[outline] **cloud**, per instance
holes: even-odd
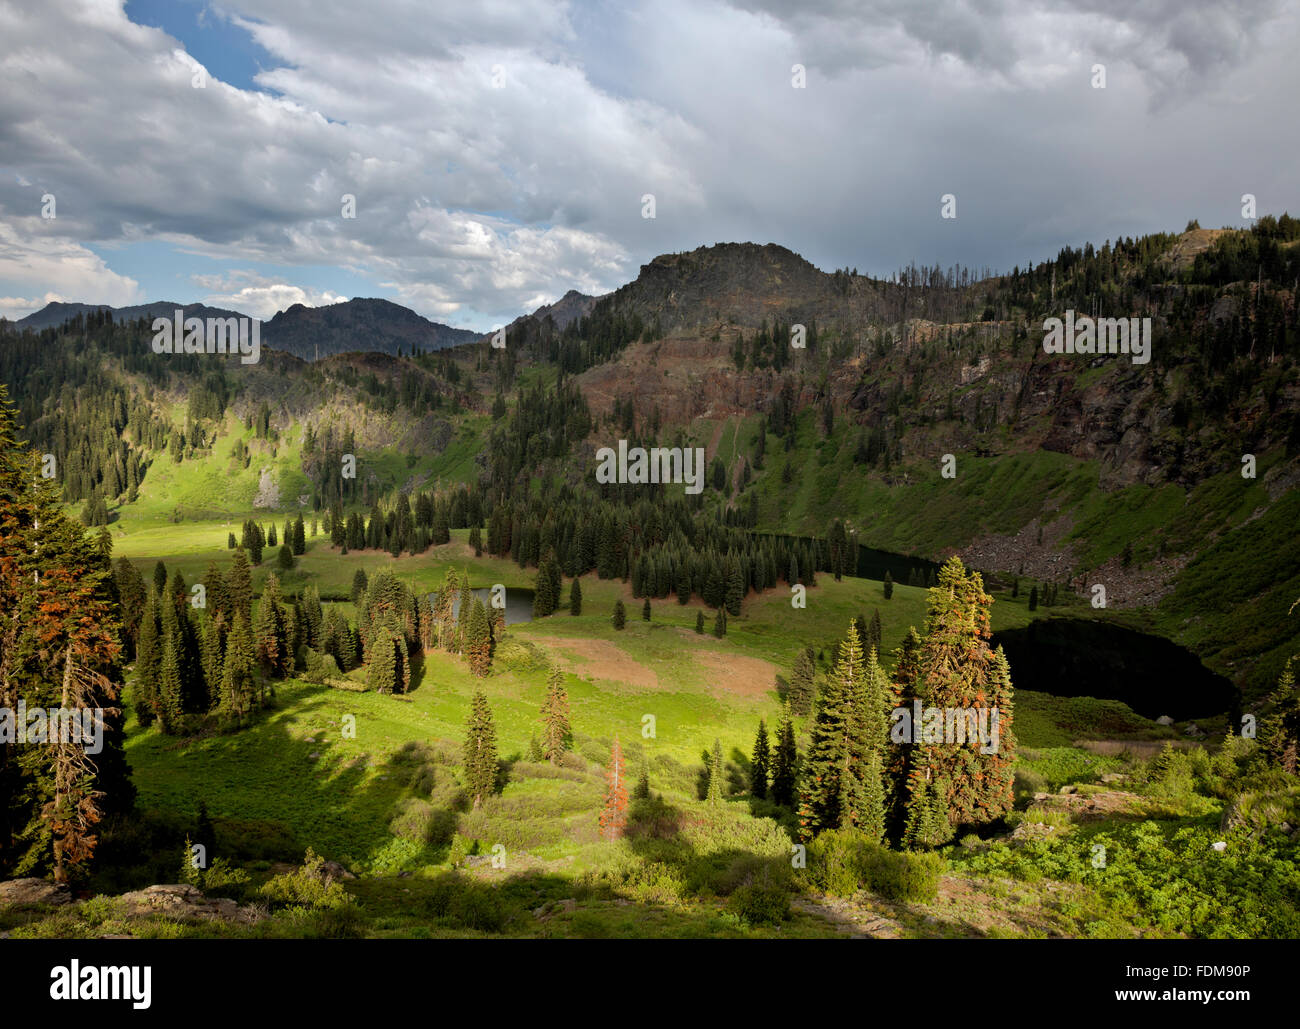
[[[363,18],[344,0],[227,0],[207,11],[244,29],[279,63],[242,90],[209,76],[205,89],[191,87],[194,59],[167,33],[130,22],[120,2],[60,0],[21,6],[0,1],[0,150],[12,175],[0,176],[0,219],[11,243],[69,256],[22,273],[16,260],[0,267],[0,291],[20,297],[52,291],[100,303],[138,287],[89,251],[127,241],[156,240],[205,261],[272,266],[289,272],[195,288],[261,312],[280,302],[329,303],[332,269],[383,290],[427,316],[485,330],[572,288],[599,294],[624,282],[652,255],[725,240],[781,241],[826,268],[848,264],[881,274],[908,260],[1008,267],[1088,239],[1228,220],[1242,191],[1257,193],[1266,211],[1298,206],[1295,135],[1282,132],[1298,87],[1296,11],[1275,3],[1090,0],[815,0],[639,0],[601,7],[537,0],[448,5],[412,0],[372,0]],[[58,196],[58,220],[33,221],[44,191]],[[939,220],[939,195],[958,194],[960,218]],[[1108,65],[1107,89],[1090,88],[1092,63]],[[792,64],[807,65],[807,89],[791,88]],[[642,218],[642,195],[656,196],[657,217]],[[356,197],[356,218],[343,217],[343,195]]]
[[[42,234],[49,223],[39,218],[0,218],[0,282],[33,288],[39,292],[31,298],[12,296],[0,298],[0,313],[12,320],[25,316],[53,301],[82,302],[118,306],[138,303],[143,299],[138,282],[110,270],[98,255],[78,244],[58,237]]]

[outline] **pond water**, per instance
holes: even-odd
[[[1236,719],[1241,701],[1239,691],[1229,680],[1205,667],[1194,653],[1167,639],[1098,620],[1071,618],[1046,618],[1032,623],[1027,627],[995,633],[991,643],[1003,646],[1010,664],[1014,687],[1061,696],[1087,696],[1120,700],[1139,713],[1153,719],[1163,715],[1182,720],[1230,712]]]
[[[506,588],[505,622],[507,626],[531,621],[534,596],[534,590],[521,588]],[[490,587],[472,589],[473,594],[486,605],[490,606]],[[458,594],[453,603],[453,617],[459,621],[460,598]],[[431,605],[436,605],[438,594],[436,591],[429,595]]]

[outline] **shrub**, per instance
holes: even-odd
[[[808,845],[805,878],[811,885],[833,896],[849,897],[864,887],[888,899],[924,902],[937,896],[938,882],[945,866],[943,858],[933,853],[916,853],[889,851],[852,828],[823,832]]]
[[[769,925],[778,924],[790,916],[790,894],[787,888],[781,885],[768,876],[763,876],[756,880],[738,887],[729,899],[727,906],[729,910],[751,925]]]
[[[310,908],[340,907],[352,903],[340,882],[327,879],[323,867],[325,860],[308,847],[302,867],[275,877],[263,885],[259,891],[260,895],[274,902]]]

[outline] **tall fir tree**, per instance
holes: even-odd
[[[467,789],[474,809],[480,807],[483,801],[495,792],[499,765],[496,743],[496,732],[492,714],[485,696],[481,690],[476,690],[472,698],[470,716],[463,751],[463,766]]]
[[[799,756],[796,735],[790,711],[788,707],[783,710],[781,719],[778,725],[772,763],[771,784],[771,796],[774,802],[783,806],[793,808],[796,799],[799,771]]]
[[[725,796],[725,787],[724,778],[725,770],[720,740],[715,739],[714,747],[710,755],[708,786],[706,797],[707,803],[715,806],[721,804]]]
[[[563,672],[555,666],[548,677],[548,695],[542,710],[543,731],[542,750],[544,757],[554,765],[558,765],[568,745],[571,732],[569,704]]]
[[[758,799],[766,799],[769,789],[769,780],[771,757],[771,749],[765,720],[761,719],[756,736],[751,761],[750,777],[751,783],[751,795]]]

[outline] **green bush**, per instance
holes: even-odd
[[[790,893],[787,887],[768,874],[764,874],[754,880],[738,887],[730,896],[727,906],[729,910],[751,925],[775,925],[788,918],[790,914]]]
[[[804,880],[821,891],[834,896],[848,897],[865,888],[889,899],[924,902],[937,896],[938,882],[945,866],[943,858],[936,854],[891,851],[869,840],[853,828],[822,832],[808,846]]]
[[[308,847],[302,867],[275,877],[263,885],[259,891],[260,895],[271,901],[283,904],[311,908],[340,907],[352,903],[342,885],[336,881],[327,881],[323,868],[324,860]]]

